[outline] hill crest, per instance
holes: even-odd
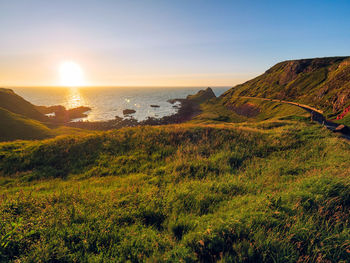
[[[37,110],[35,105],[34,105],[15,93],[12,89],[2,88],[0,88],[0,103],[1,107],[13,113],[22,115],[26,117],[41,121],[47,120],[46,119],[45,115],[41,113]]]
[[[227,101],[231,97],[242,96],[251,96],[287,100],[303,103],[317,107],[331,113],[337,113],[350,104],[350,57],[327,57],[323,58],[289,60],[278,63],[259,76],[242,84],[235,86],[220,97]]]

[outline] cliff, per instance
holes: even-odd
[[[240,85],[234,87],[222,95],[221,98],[226,101],[233,97],[240,96],[248,96],[269,98],[293,101],[302,103],[317,107],[329,113],[337,113],[342,110],[350,104],[350,57],[331,57],[327,58],[321,58],[294,60],[281,62],[272,67],[263,74],[255,78]]]
[[[36,109],[36,106],[27,101],[10,89],[0,88],[0,107],[9,111],[13,113],[20,114],[26,117],[42,121],[46,119],[45,115],[40,112]]]

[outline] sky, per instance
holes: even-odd
[[[255,77],[280,61],[303,58],[350,55],[350,1],[324,0],[292,1],[252,0],[239,1],[209,0],[55,0],[0,0],[0,86],[60,86],[59,66],[65,61],[74,61],[83,69],[86,85],[99,86],[233,86]]]

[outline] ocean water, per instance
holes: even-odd
[[[163,88],[159,87],[155,88],[143,87],[97,87],[75,88],[65,88],[49,87],[31,88],[28,87],[24,88],[12,88],[15,92],[27,100],[36,105],[52,106],[53,105],[64,105],[67,109],[82,106],[87,106],[91,108],[87,117],[79,120],[97,121],[114,119],[116,116],[123,117],[123,109],[133,109],[137,112],[131,116],[138,120],[143,120],[149,117],[154,117],[158,118],[169,115],[174,114],[177,110],[166,100],[178,98],[186,98],[186,95],[193,94],[206,87],[176,88]],[[217,97],[230,88],[229,87],[218,87],[212,88]],[[152,104],[161,106],[158,108],[154,108],[150,106]]]

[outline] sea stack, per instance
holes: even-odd
[[[213,91],[209,86],[207,89],[198,91],[196,94],[192,95],[188,95],[186,99],[194,102],[201,103],[202,103],[213,98],[216,98],[216,96]]]

